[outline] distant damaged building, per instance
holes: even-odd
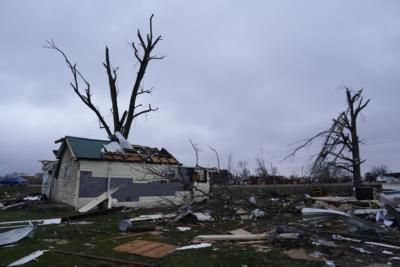
[[[114,141],[82,138],[67,136],[55,142],[61,145],[56,152],[57,162],[53,163],[53,169],[48,164],[43,166],[47,176],[47,194],[49,198],[71,205],[78,209],[104,193],[111,195],[107,206],[148,207],[161,206],[167,204],[179,204],[189,197],[201,196],[203,192],[209,192],[209,178],[206,169],[184,167],[167,150],[129,144],[120,134]]]

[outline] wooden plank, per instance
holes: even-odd
[[[79,209],[78,211],[82,213],[87,212],[108,198],[108,193],[107,191],[98,196],[93,200],[88,203]],[[110,196],[114,193],[119,190],[120,187],[117,187],[110,189]]]
[[[163,243],[144,240],[136,240],[113,248],[113,250],[120,252],[128,253],[152,258],[160,258],[165,256],[172,252],[176,249],[176,246],[168,244]]]

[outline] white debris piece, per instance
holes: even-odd
[[[175,213],[172,213],[168,214],[155,214],[141,215],[137,217],[129,219],[128,220],[132,222],[143,221],[160,220],[158,219],[171,218],[176,216],[176,214]]]
[[[209,243],[198,243],[200,244],[196,244],[182,247],[177,248],[176,250],[183,250],[194,249],[205,248],[210,247],[213,245]]]
[[[254,196],[252,196],[249,198],[249,202],[254,205],[258,204],[257,203],[257,202]]]
[[[381,222],[383,221],[386,214],[386,210],[382,209],[380,210],[376,213],[375,218],[376,222]]]
[[[327,267],[336,267],[336,266],[333,261],[329,260],[326,260],[325,263]]]
[[[213,221],[213,219],[210,214],[206,213],[196,212],[192,214],[197,218],[198,221]]]
[[[120,147],[124,149],[132,149],[132,146],[125,138],[121,133],[117,131],[116,133],[115,131],[115,136],[116,136],[119,142]]]
[[[124,153],[124,150],[123,149],[118,142],[114,141],[111,142],[105,145],[103,145],[106,151],[109,152],[117,152]]]
[[[395,222],[391,220],[386,220],[385,218],[384,223],[384,225],[386,226],[390,226]]]
[[[45,253],[43,252],[49,251],[47,250],[40,250],[36,251],[27,256],[24,257],[8,265],[8,267],[16,266],[20,266],[29,262],[39,257]]]
[[[191,229],[191,227],[177,227],[178,230],[183,232],[184,231],[190,231]]]
[[[351,246],[351,248],[353,248],[355,250],[359,251],[360,253],[367,254],[371,254],[373,253],[369,251],[364,249],[364,248],[357,247]]]
[[[42,220],[42,222],[37,225],[46,225],[57,224],[61,224],[61,220],[63,219],[60,218],[56,218],[52,219],[48,219]]]
[[[28,201],[37,201],[41,200],[41,196],[26,196],[28,197],[24,197],[23,200]]]
[[[257,208],[257,209],[252,210],[251,213],[250,217],[254,219],[261,218],[265,216],[265,215],[264,211]]]
[[[16,242],[26,237],[31,233],[33,229],[33,225],[30,225],[28,226],[16,229],[11,230],[0,234],[0,246],[11,244]]]

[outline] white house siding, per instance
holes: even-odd
[[[55,191],[53,197],[56,200],[70,205],[75,206],[77,186],[78,186],[78,164],[73,158],[71,153],[68,148],[64,153],[61,161],[61,165],[59,170],[59,174],[57,179],[55,179],[54,186]]]
[[[91,172],[92,177],[108,177],[108,174],[112,180],[112,178],[125,178],[130,180],[135,183],[147,183],[162,179],[164,178],[159,176],[156,173],[161,173],[168,168],[173,169],[177,172],[176,166],[166,165],[157,165],[153,164],[149,165],[140,163],[117,162],[103,161],[95,161],[81,160],[79,166],[79,172]],[[165,196],[140,196],[138,200],[134,201],[120,201],[114,204],[114,206],[139,207],[157,207],[171,205],[171,203],[180,204],[186,199],[188,199],[192,196],[190,191],[176,191],[174,194]],[[76,207],[78,208],[84,205],[94,199],[94,197],[77,197]],[[209,183],[195,183],[194,185],[201,189],[204,193],[209,191]],[[194,190],[194,196],[201,196],[200,191]]]
[[[162,178],[154,174],[157,173],[161,173],[170,166],[166,165],[146,164],[138,163],[120,162],[100,161],[96,161],[80,160],[80,171],[87,171],[92,172],[92,177],[108,177],[108,169],[110,165],[110,172],[109,174],[111,178],[115,177],[122,178],[128,178],[133,179],[137,182],[146,182]]]

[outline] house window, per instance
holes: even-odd
[[[69,165],[65,165],[64,168],[64,178],[70,178],[71,174],[71,166]]]

